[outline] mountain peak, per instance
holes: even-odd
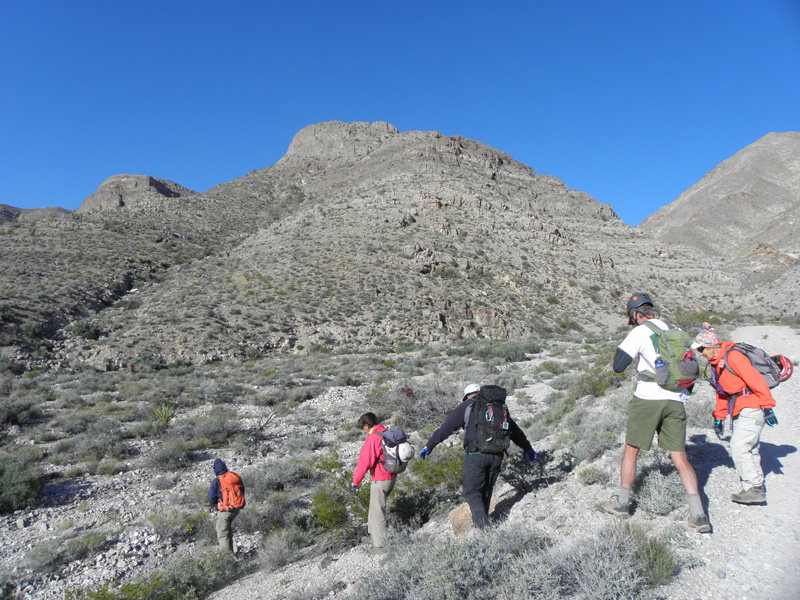
[[[77,213],[84,213],[109,210],[135,205],[139,205],[153,199],[176,198],[197,194],[195,192],[171,181],[160,179],[145,175],[137,175],[119,174],[106,179],[99,187],[95,193],[87,197],[76,210]]]

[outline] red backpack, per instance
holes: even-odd
[[[244,486],[240,474],[229,471],[218,477],[220,484],[222,499],[217,505],[218,511],[228,511],[232,509],[242,509],[246,504],[244,496]]]

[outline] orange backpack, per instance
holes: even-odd
[[[244,487],[240,474],[229,471],[218,477],[220,484],[222,499],[217,505],[218,511],[228,511],[232,509],[242,509],[246,504],[244,496]]]

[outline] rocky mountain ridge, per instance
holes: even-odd
[[[71,215],[43,217],[28,226],[15,219],[0,229],[11,252],[3,254],[0,352],[10,361],[23,366],[85,365],[103,369],[123,367],[139,360],[163,364],[179,361],[196,363],[318,346],[359,348],[437,343],[479,338],[518,339],[571,329],[602,330],[616,323],[625,295],[633,289],[647,289],[667,311],[679,304],[688,309],[770,312],[762,297],[741,303],[742,284],[754,271],[753,263],[723,270],[688,246],[665,245],[642,229],[629,227],[607,206],[479,142],[435,132],[400,132],[389,123],[328,123],[313,125],[298,132],[279,163],[198,194],[169,181],[146,176],[112,176]],[[798,280],[795,265],[763,252],[752,258],[765,280]],[[74,334],[74,325],[97,333],[95,340]],[[714,287],[700,294],[693,283],[702,280]]]

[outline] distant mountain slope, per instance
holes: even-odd
[[[715,302],[731,303],[741,291],[737,272],[714,270],[709,259],[679,245],[666,247],[640,230],[623,224],[608,206],[479,142],[435,132],[400,132],[389,123],[330,123],[309,126],[297,133],[286,154],[277,164],[197,194],[166,180],[143,176],[112,176],[73,214],[0,224],[0,236],[8,251],[0,254],[0,355],[36,368],[85,364],[106,369],[135,363],[201,362],[252,357],[278,349],[399,347],[476,338],[518,339],[545,336],[552,332],[605,330],[619,326],[626,295],[637,289],[653,294],[667,315],[680,308],[711,308]],[[692,283],[702,279],[725,291],[708,299],[697,294]]]
[[[800,258],[800,173],[800,132],[769,133],[723,162],[688,189],[676,200],[647,218],[639,227],[660,240],[682,243],[702,248],[707,251],[728,256],[742,256],[750,253],[760,244],[768,244],[778,251]]]

